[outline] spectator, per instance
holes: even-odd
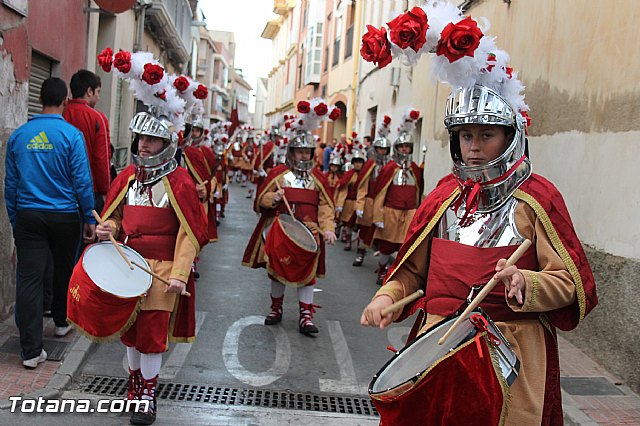
[[[336,138],[332,138],[331,143],[331,145],[324,148],[323,157],[323,171],[327,172],[328,170],[329,172],[329,166],[331,154],[333,150],[336,146],[337,144],[337,140]]]
[[[375,160],[376,158],[375,150],[372,146],[372,140],[371,136],[366,135],[368,136],[364,136],[363,140],[366,152],[366,159],[369,160]]]
[[[90,166],[93,185],[95,209],[100,213],[104,204],[104,198],[110,186],[111,178],[111,146],[108,121],[105,115],[94,107],[100,99],[101,85],[100,77],[90,71],[81,69],[72,76],[70,83],[70,87],[73,99],[69,100],[63,115],[64,119],[76,127],[83,133]]]
[[[20,335],[23,363],[26,368],[36,368],[38,364],[46,360],[47,355],[43,348],[42,333],[44,278],[47,259],[51,250],[54,262],[52,314],[55,325],[55,336],[65,336],[70,330],[65,318],[68,284],[74,265],[80,239],[79,229],[82,220],[84,241],[92,241],[95,237],[95,222],[90,211],[94,207],[90,172],[84,142],[80,131],[63,120],[62,113],[67,104],[67,87],[65,82],[58,78],[49,78],[43,82],[41,90],[42,113],[37,115],[13,132],[7,143],[5,189],[5,200],[7,211],[13,230],[18,258],[17,263],[18,277],[16,288],[16,320]],[[82,218],[77,214],[80,207]]]

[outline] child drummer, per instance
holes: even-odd
[[[531,162],[526,156],[527,107],[515,74],[507,74],[506,54],[498,50],[491,42],[481,45],[477,42],[466,56],[474,56],[470,63],[482,65],[470,74],[457,72],[458,60],[464,56],[446,49],[452,45],[447,38],[450,33],[446,28],[432,40],[441,39],[433,50],[427,46],[419,51],[437,51],[441,65],[439,78],[454,88],[448,99],[444,123],[449,133],[453,173],[443,178],[423,202],[416,213],[405,240],[383,286],[362,313],[361,324],[383,328],[416,312],[420,312],[414,329],[424,331],[459,310],[474,286],[485,284],[494,276],[501,281],[480,305],[496,324],[510,343],[521,363],[520,374],[509,390],[508,410],[503,410],[500,420],[512,425],[548,424],[553,419],[562,419],[556,327],[566,330],[574,329],[597,303],[594,279],[562,198],[557,189],[543,177],[531,173]],[[430,27],[457,28],[455,23],[463,19],[472,36],[479,40],[483,35],[474,21],[461,15],[435,26],[447,3],[439,3],[425,7]],[[383,309],[420,288],[426,289],[425,296],[395,314],[381,315]],[[515,266],[505,267],[505,260],[525,238],[534,243]],[[470,84],[454,79],[462,75],[476,80]],[[424,10],[416,7],[415,16],[425,16]]]

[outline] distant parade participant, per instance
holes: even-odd
[[[216,136],[212,147],[213,157],[212,162],[208,160],[214,176],[212,183],[212,195],[216,210],[216,223],[220,223],[220,219],[224,217],[224,212],[226,204],[228,201],[228,185],[229,181],[228,166],[225,149],[227,138],[226,136]]]
[[[353,236],[356,225],[356,220],[363,217],[364,211],[365,200],[368,190],[368,184],[371,173],[374,169],[375,163],[366,159],[366,151],[363,144],[357,142],[351,147],[351,151],[348,156],[352,165],[352,169],[346,172],[338,184],[336,196],[336,215],[344,228],[348,237],[344,249],[346,251],[350,251],[352,247]]]
[[[386,274],[392,254],[397,251],[404,240],[411,221],[420,202],[423,189],[423,180],[422,171],[412,159],[414,142],[411,134],[420,115],[418,110],[409,110],[402,118],[402,122],[398,129],[398,134],[393,146],[394,152],[392,158],[381,170],[376,183],[376,195],[373,206],[373,222],[375,227],[374,240],[380,254],[378,264],[378,273],[377,284],[381,285]]]
[[[372,144],[373,156],[375,165],[369,177],[368,182],[367,194],[365,199],[363,215],[355,220],[358,228],[358,246],[357,255],[352,265],[358,267],[363,264],[367,249],[372,247],[375,230],[373,223],[374,200],[376,195],[377,179],[382,169],[390,159],[390,154],[392,143],[388,138],[389,130],[390,132],[391,116],[385,115],[379,124],[377,130],[377,137]]]
[[[240,170],[242,174],[242,187],[247,187],[253,175],[253,163],[256,153],[256,146],[253,131],[249,130],[242,147],[242,161],[240,164]],[[253,188],[249,185],[248,195],[247,198],[251,198],[253,194]]]
[[[230,176],[231,180],[235,180],[236,183],[240,183],[242,180],[242,169],[241,167],[243,163],[243,133],[240,129],[236,129],[234,134],[232,137],[232,142],[229,150],[228,151],[228,157],[230,161]]]
[[[342,168],[343,158],[344,152],[340,150],[334,149],[331,153],[329,161],[329,166],[328,170],[324,173],[328,181],[330,186],[335,193],[337,186],[343,175]]]
[[[315,147],[311,133],[327,116],[336,117],[336,113],[328,114],[327,104],[319,99],[311,102],[301,101],[298,105],[298,110],[301,114],[296,126],[292,128],[288,144],[286,165],[280,165],[271,170],[258,190],[253,207],[261,216],[243,256],[243,265],[253,268],[265,267],[271,280],[271,311],[265,319],[265,325],[277,324],[282,321],[285,285],[296,288],[299,302],[299,332],[310,336],[319,332],[313,321],[315,306],[313,302],[316,277],[323,277],[325,272],[325,258],[324,243],[334,244],[336,237],[334,231],[334,208],[333,195],[326,177],[313,166]],[[309,251],[301,251],[295,241],[287,240],[285,236],[277,237],[281,224],[278,216],[291,213],[310,230],[317,246],[309,259],[301,260],[301,255],[309,256]],[[266,228],[268,232],[263,241],[263,233]]]
[[[201,225],[207,221],[194,184],[185,168],[178,167],[174,157],[177,147],[177,129],[167,116],[181,121],[182,106],[172,85],[168,83],[162,67],[146,52],[131,53],[120,51],[121,59],[130,65],[126,68],[119,68],[118,76],[128,80],[138,99],[149,104],[153,112],[140,112],[133,117],[130,126],[133,136],[131,148],[133,163],[119,174],[109,190],[102,215],[103,223],[97,226],[96,231],[99,240],[107,240],[112,235],[138,252],[147,260],[153,272],[169,282],[168,286],[155,279],[145,296],[141,296],[141,310],[115,336],[121,335],[121,341],[126,345],[129,370],[128,399],[149,401],[148,410],[132,413],[131,424],[150,424],[155,421],[157,410],[156,398],[157,384],[163,352],[168,351],[168,341],[191,342],[195,339],[195,294],[193,276],[190,272],[194,258],[207,242],[206,229]],[[184,297],[188,291],[193,297]],[[163,97],[155,96],[162,92]]]
[[[268,135],[260,137],[260,142],[256,148],[256,153],[253,162],[253,171],[252,182],[257,189],[261,185],[270,170],[274,168],[275,164],[276,146],[274,142],[278,137],[277,130],[272,128]]]

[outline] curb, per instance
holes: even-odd
[[[44,388],[29,393],[21,396],[22,399],[36,399],[40,398],[47,399],[53,399],[58,398],[61,394],[73,381],[83,363],[94,346],[94,343],[90,341],[81,335],[78,335],[70,350],[65,355],[60,365],[55,373]],[[11,408],[12,402],[7,399],[0,399],[0,410],[7,410]]]
[[[600,424],[593,420],[578,407],[575,403],[571,396],[566,392],[562,389],[562,406],[565,424],[567,426],[597,426]]]

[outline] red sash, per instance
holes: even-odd
[[[317,190],[313,190],[297,188],[290,188],[288,187],[283,189],[285,190],[285,196],[294,212],[295,219],[305,222],[313,222],[317,223],[318,219],[319,192]],[[289,213],[283,201],[278,206],[277,211],[284,213]]]
[[[515,250],[517,246],[512,246],[488,248],[480,248],[438,238],[433,238],[426,289],[426,312],[447,317],[453,314],[463,305],[473,286],[484,286],[495,274],[495,265],[500,258],[508,258]],[[539,318],[539,313],[514,313],[507,305],[505,299],[505,288],[503,283],[499,282],[487,296],[480,305],[493,321],[505,321],[521,319],[535,319]],[[533,270],[539,270],[535,249],[529,248],[516,264],[520,269]]]
[[[416,191],[416,187],[412,185],[393,185],[393,184],[388,187],[384,205],[393,209],[406,210],[411,210],[417,208]]]
[[[174,256],[175,245],[180,224],[176,215],[172,209],[147,206],[137,206],[125,205],[122,224],[122,229],[127,240],[127,245],[137,251],[145,258],[159,260],[173,260]]]
[[[349,200],[356,200],[357,198],[357,192],[358,188],[355,183],[352,183],[348,185],[347,195],[346,199]]]

